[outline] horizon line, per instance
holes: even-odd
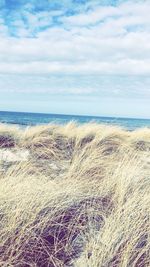
[[[24,111],[16,111],[4,110],[0,110],[0,112],[13,113],[19,113],[34,114],[49,115],[64,116],[82,117],[104,118],[121,119],[126,119],[141,120],[150,120],[150,118],[133,117],[129,117],[123,116],[124,117],[117,116],[113,116],[109,115],[111,116],[101,115],[94,115],[73,114],[56,113],[52,113],[40,112]]]

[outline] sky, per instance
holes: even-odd
[[[128,1],[120,0],[20,0],[0,0],[0,110],[36,112],[64,114],[73,114],[122,117],[150,118],[150,0],[132,0]]]

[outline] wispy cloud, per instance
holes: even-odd
[[[150,11],[150,3],[148,0],[130,1],[122,1],[66,0],[60,1],[56,0],[52,1],[45,0],[37,1],[33,0],[31,1],[19,0],[21,1],[8,0],[4,1],[0,0],[0,69],[1,77],[0,90],[15,90],[14,81],[19,81],[19,86],[16,86],[16,90],[24,91],[29,89],[33,79],[32,90],[35,91],[63,94],[90,94],[105,95],[125,97],[150,97],[150,80],[148,77],[150,73],[150,21],[149,17]],[[11,82],[6,79],[8,76],[12,78]],[[128,77],[132,84],[127,83]]]

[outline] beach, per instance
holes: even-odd
[[[50,0],[0,0],[0,267],[150,267],[150,0]]]
[[[103,125],[95,123],[79,124],[71,122],[64,125],[54,124],[34,126],[24,129],[14,126],[0,124],[0,240],[0,266],[26,267],[33,266],[41,267],[48,266],[53,267],[70,266],[81,267],[122,266],[149,267],[149,256],[150,244],[149,234],[150,226],[149,222],[150,206],[150,200],[149,196],[150,186],[150,128],[143,128],[129,131],[118,126]]]

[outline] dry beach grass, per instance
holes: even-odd
[[[28,128],[24,130],[9,126],[0,125],[0,266],[5,267],[103,267],[150,267],[150,194],[150,129],[143,129],[130,132],[114,126],[99,125],[94,123],[78,125],[72,122],[64,126],[56,125],[37,126]],[[22,152],[25,157],[21,158],[22,154],[16,154]]]

